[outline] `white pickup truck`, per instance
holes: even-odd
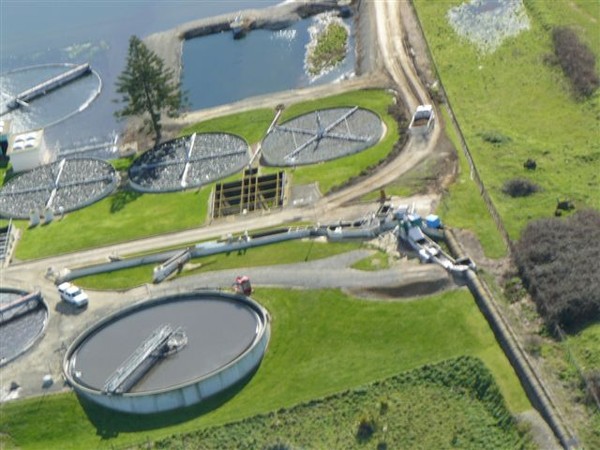
[[[418,105],[409,126],[409,133],[413,135],[417,135],[426,136],[431,130],[433,128],[435,115],[434,110],[432,105]]]
[[[89,300],[87,294],[80,288],[68,282],[64,282],[58,286],[58,290],[62,300],[73,305],[77,307],[83,307],[87,305]]]

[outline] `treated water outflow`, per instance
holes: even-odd
[[[305,64],[306,47],[311,39],[308,29],[320,18],[316,17],[298,20],[287,28],[274,31],[263,29],[253,29],[242,39],[234,40],[230,33],[219,33],[186,40],[183,44],[182,64],[183,68],[183,88],[188,92],[192,109],[201,109],[243,100],[249,97],[334,82],[339,79],[350,77],[354,74],[355,58],[354,36],[350,33],[348,48],[344,61],[330,72],[314,80],[306,71]],[[344,19],[346,26],[351,29],[353,19]],[[208,65],[211,70],[205,70]]]
[[[505,39],[516,36],[525,30],[529,29],[530,24],[526,9],[521,0],[474,0],[449,9],[447,13],[448,21],[456,33],[466,38],[482,52],[493,52],[500,46]]]
[[[6,104],[6,110],[0,111],[0,116],[20,107],[29,107],[28,101],[29,102],[50,92],[61,87],[66,84],[78,78],[91,72],[91,69],[88,63],[86,63],[75,67],[50,79],[44,81],[18,94],[10,101]]]
[[[1,90],[0,99],[3,105],[2,118],[12,120],[12,133],[18,133],[41,128],[46,128],[46,141],[54,143],[57,139],[62,142],[64,136],[55,136],[54,131],[54,126],[87,110],[90,106],[100,95],[102,88],[102,81],[99,74],[95,70],[91,70],[91,75],[81,76],[60,87],[39,97],[26,106],[15,108],[8,107],[15,97],[24,93],[33,85],[38,84],[63,73],[73,64],[43,64],[45,65],[30,66],[2,73],[0,77]]]

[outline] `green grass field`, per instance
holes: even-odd
[[[377,448],[430,449],[453,448],[511,449],[534,448],[529,439],[521,434],[506,408],[491,374],[478,359],[463,357],[409,371],[387,379],[321,399],[315,400],[287,409],[283,408],[268,414],[256,416],[220,427],[213,427],[197,432],[170,437],[153,444],[152,449],[174,448],[191,449],[253,448],[274,449],[292,448],[345,449]]]
[[[437,212],[446,224],[453,227],[468,229],[474,232],[479,240],[486,256],[492,258],[498,258],[506,256],[507,250],[502,238],[479,192],[479,188],[470,175],[470,167],[462,149],[457,133],[445,109],[441,108],[442,115],[446,124],[446,132],[457,151],[459,163],[459,172],[457,178],[444,195]]]
[[[88,207],[68,214],[61,220],[56,220],[48,225],[27,229],[28,221],[16,221],[16,225],[22,229],[22,237],[16,248],[16,258],[22,260],[39,258],[120,242],[125,242],[138,238],[178,231],[201,226],[205,223],[208,207],[209,187],[199,190],[180,193],[152,194],[142,194],[121,191]]]
[[[409,302],[370,301],[351,298],[336,290],[321,290],[267,289],[259,288],[253,296],[268,309],[272,317],[272,335],[267,353],[257,373],[237,395],[211,403],[156,417],[129,416],[105,412],[96,408],[83,409],[73,394],[61,394],[3,404],[0,416],[0,436],[7,448],[12,444],[28,449],[108,448],[152,440],[238,420],[330,395],[428,364],[463,355],[479,357],[493,374],[511,412],[516,413],[529,409],[530,405],[515,374],[468,291],[463,289]]]
[[[505,41],[495,53],[482,54],[471,44],[459,37],[448,24],[446,14],[449,8],[462,2],[434,2],[416,0],[415,4],[437,66],[439,74],[480,173],[511,237],[515,240],[529,220],[553,215],[557,198],[573,200],[578,208],[600,208],[600,143],[599,137],[600,96],[598,92],[586,102],[576,102],[561,69],[544,63],[545,55],[552,53],[550,34],[551,25],[572,25],[598,56],[600,52],[597,23],[600,18],[600,8],[589,8],[590,2],[585,1],[563,2],[525,1],[531,24],[531,29]],[[501,192],[503,182],[516,177],[528,177],[544,190],[529,197],[511,198]],[[492,132],[509,138],[503,144],[491,144],[483,138]],[[536,160],[539,169],[528,172],[522,166],[528,157]]]

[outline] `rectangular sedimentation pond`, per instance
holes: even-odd
[[[318,16],[297,21],[287,28],[275,31],[263,29],[250,30],[242,39],[234,39],[232,32],[224,32],[186,40],[183,45],[182,64],[182,86],[188,94],[191,109],[195,110],[234,102],[249,97],[316,85],[329,83],[341,78],[352,76],[356,64],[354,39],[351,31],[345,59],[331,71],[315,79],[311,79],[305,69],[305,62],[306,47],[310,40],[309,27],[313,26]],[[351,29],[352,19],[344,19],[345,24]]]

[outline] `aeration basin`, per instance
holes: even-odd
[[[85,331],[75,340],[66,353],[63,368],[67,380],[79,395],[108,408],[124,412],[146,414],[166,411],[192,405],[223,391],[245,378],[258,366],[265,352],[270,334],[268,311],[251,299],[240,295],[219,292],[201,291],[154,299],[132,306],[106,318]]]

